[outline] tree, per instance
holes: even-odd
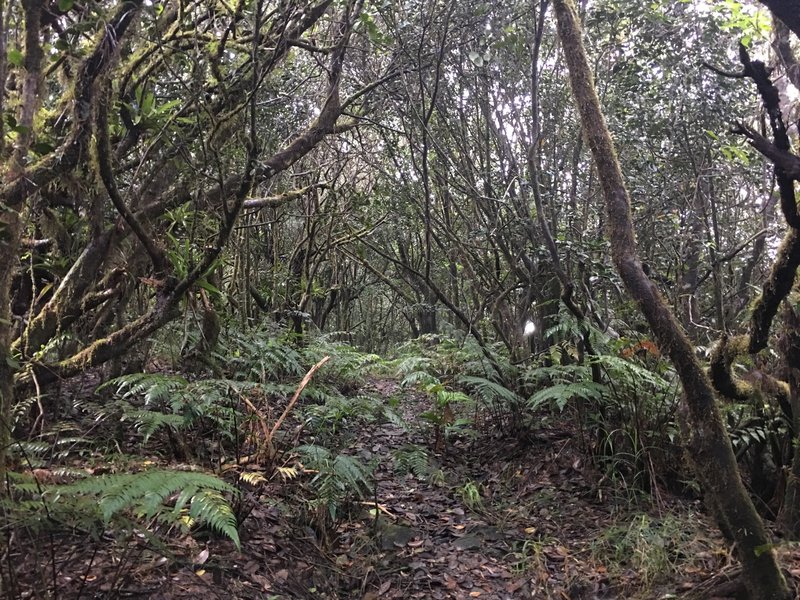
[[[14,398],[120,357],[177,316],[184,301],[215,287],[209,282],[244,207],[264,207],[252,199],[273,186],[288,188],[293,181],[284,175],[328,136],[352,130],[377,87],[397,76],[391,62],[378,55],[373,65],[351,55],[370,56],[371,40],[364,32],[363,1],[288,2],[273,6],[265,2],[146,4],[138,0],[89,4],[24,2],[0,13],[10,17],[0,53],[4,67],[0,89],[9,90],[3,101],[0,158],[4,177],[0,190],[0,469],[4,468],[11,426],[9,413]],[[25,272],[19,273],[19,257],[24,253]],[[280,102],[290,87],[292,102]]]
[[[730,441],[723,425],[713,387],[694,354],[694,350],[668,306],[645,272],[637,255],[629,197],[610,134],[605,124],[584,49],[577,13],[573,4],[567,0],[554,0],[559,29],[559,34],[568,64],[574,97],[582,118],[583,130],[593,155],[604,196],[608,221],[607,225],[614,263],[628,290],[647,320],[659,345],[672,361],[682,381],[687,409],[686,417],[690,436],[688,446],[698,475],[724,531],[735,539],[742,562],[745,585],[752,598],[790,598],[790,593],[779,567],[764,526],[740,478]]]

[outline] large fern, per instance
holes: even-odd
[[[189,383],[186,379],[178,375],[159,373],[132,373],[108,381],[97,388],[98,392],[108,388],[116,388],[116,394],[125,399],[143,397],[145,406],[155,406],[170,399],[178,392],[185,389]]]
[[[473,395],[485,403],[490,404],[506,404],[510,406],[516,406],[522,401],[521,397],[514,391],[499,383],[483,377],[465,375],[458,378],[457,382],[471,391]]]
[[[528,409],[534,410],[547,403],[553,403],[558,409],[563,411],[567,404],[575,399],[599,401],[608,390],[606,384],[600,384],[589,381],[582,381],[571,383],[561,383],[545,388],[534,394],[528,399]]]
[[[98,508],[105,524],[110,524],[117,516],[128,515],[143,521],[155,519],[173,524],[186,523],[185,517],[207,526],[231,539],[238,547],[240,543],[235,515],[222,494],[234,496],[239,492],[234,487],[212,475],[200,472],[153,469],[137,473],[112,474],[86,478],[70,484],[45,486],[33,481],[15,484],[16,490],[40,497],[41,501],[54,504],[64,503],[71,504],[85,500]]]

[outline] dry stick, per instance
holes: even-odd
[[[268,441],[271,443],[272,440],[285,419],[291,411],[303,390],[308,384],[316,371],[324,365],[330,358],[330,356],[325,356],[308,371],[300,383],[293,397],[281,415],[278,419],[270,432]]]
[[[255,415],[268,445],[271,439],[270,431],[268,426],[266,417],[262,413],[244,394],[241,394],[241,399],[246,405]]]

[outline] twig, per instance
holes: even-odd
[[[304,388],[307,386],[315,372],[325,364],[330,358],[330,356],[325,356],[309,370],[300,383],[293,397],[281,415],[276,422],[269,434],[269,441],[271,442],[277,431],[296,403]]]

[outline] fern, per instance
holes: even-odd
[[[439,384],[439,379],[433,375],[425,371],[412,371],[406,374],[399,384],[403,387],[424,387]]]
[[[158,411],[138,410],[132,410],[127,412],[123,415],[121,420],[132,420],[136,429],[143,437],[142,444],[146,444],[151,436],[160,428],[167,427],[178,430],[186,425],[186,420],[182,415],[166,414]]]
[[[523,401],[517,393],[500,384],[483,377],[469,376],[462,376],[458,379],[458,383],[470,390],[482,401],[489,404],[499,403],[514,406]]]
[[[616,385],[623,385],[632,388],[641,388],[646,385],[658,392],[666,392],[671,389],[673,384],[651,370],[635,362],[611,355],[599,355],[591,359],[600,365]]]
[[[240,541],[238,533],[236,517],[228,502],[220,492],[212,489],[198,490],[191,498],[189,516],[200,523],[209,525],[213,530],[227,537],[240,549]]]
[[[346,455],[339,455],[335,456],[326,448],[316,445],[305,445],[297,448],[296,451],[304,462],[306,467],[317,472],[311,483],[316,494],[316,498],[311,501],[311,506],[315,508],[324,507],[332,523],[336,522],[339,509],[346,501],[353,497],[364,497],[370,490],[370,470],[357,459]]]
[[[55,460],[64,460],[78,449],[85,449],[89,441],[81,437],[63,437],[50,441],[38,440],[14,442],[10,447],[10,455],[19,456],[29,467],[40,467],[51,463]]]
[[[413,372],[428,372],[432,366],[432,360],[423,356],[418,356],[414,355],[406,358],[400,361],[396,368],[397,374],[405,376]]]
[[[239,547],[239,540],[235,517],[232,510],[222,494],[237,495],[237,490],[217,477],[203,473],[186,471],[151,470],[143,472],[107,475],[87,478],[71,484],[44,487],[44,500],[50,499],[54,503],[73,502],[77,499],[86,499],[99,508],[105,525],[124,513],[130,513],[142,520],[155,519],[172,523],[178,523],[187,505],[189,517],[228,537]],[[17,484],[16,489],[35,495],[40,487],[33,482]],[[173,508],[167,507],[167,499],[178,493]]]
[[[126,375],[110,380],[98,387],[97,392],[109,387],[116,387],[116,394],[125,399],[143,396],[145,406],[152,406],[157,405],[162,401],[170,399],[178,392],[185,389],[189,383],[186,379],[177,375],[158,373],[136,373]]]
[[[305,409],[306,423],[320,435],[334,435],[343,429],[349,428],[354,422],[373,422],[385,412],[381,403],[373,397],[360,395],[355,397],[347,398],[340,396],[328,396],[324,403],[310,406]]]
[[[403,431],[408,431],[408,421],[393,408],[389,407],[384,407],[383,412],[383,416],[386,420],[388,422],[397,427]]]
[[[318,380],[329,382],[341,388],[350,389],[359,387],[365,382],[366,376],[373,367],[382,364],[382,359],[374,354],[364,354],[347,343],[330,341],[330,334],[312,340],[305,352],[305,359],[310,364],[315,364],[324,356],[330,356],[331,360],[326,368],[320,375]]]
[[[528,401],[528,405],[529,409],[534,410],[546,403],[550,402],[554,402],[558,409],[563,411],[567,404],[574,399],[590,400],[597,401],[601,400],[608,388],[603,384],[583,381],[574,383],[558,384],[543,389],[531,396]]]
[[[569,383],[578,380],[583,380],[591,378],[591,371],[588,365],[571,364],[571,365],[538,366],[527,371],[524,375],[524,380],[528,383],[534,385],[545,383]]]
[[[406,445],[393,451],[395,470],[402,475],[409,473],[420,479],[425,479],[429,478],[433,470],[431,466],[430,457],[428,453],[423,447],[416,445]]]
[[[254,330],[246,334],[231,334],[221,341],[219,350],[211,355],[217,360],[233,369],[234,378],[264,382],[302,376],[306,370],[302,355],[289,343],[276,339],[273,333],[260,330]]]

